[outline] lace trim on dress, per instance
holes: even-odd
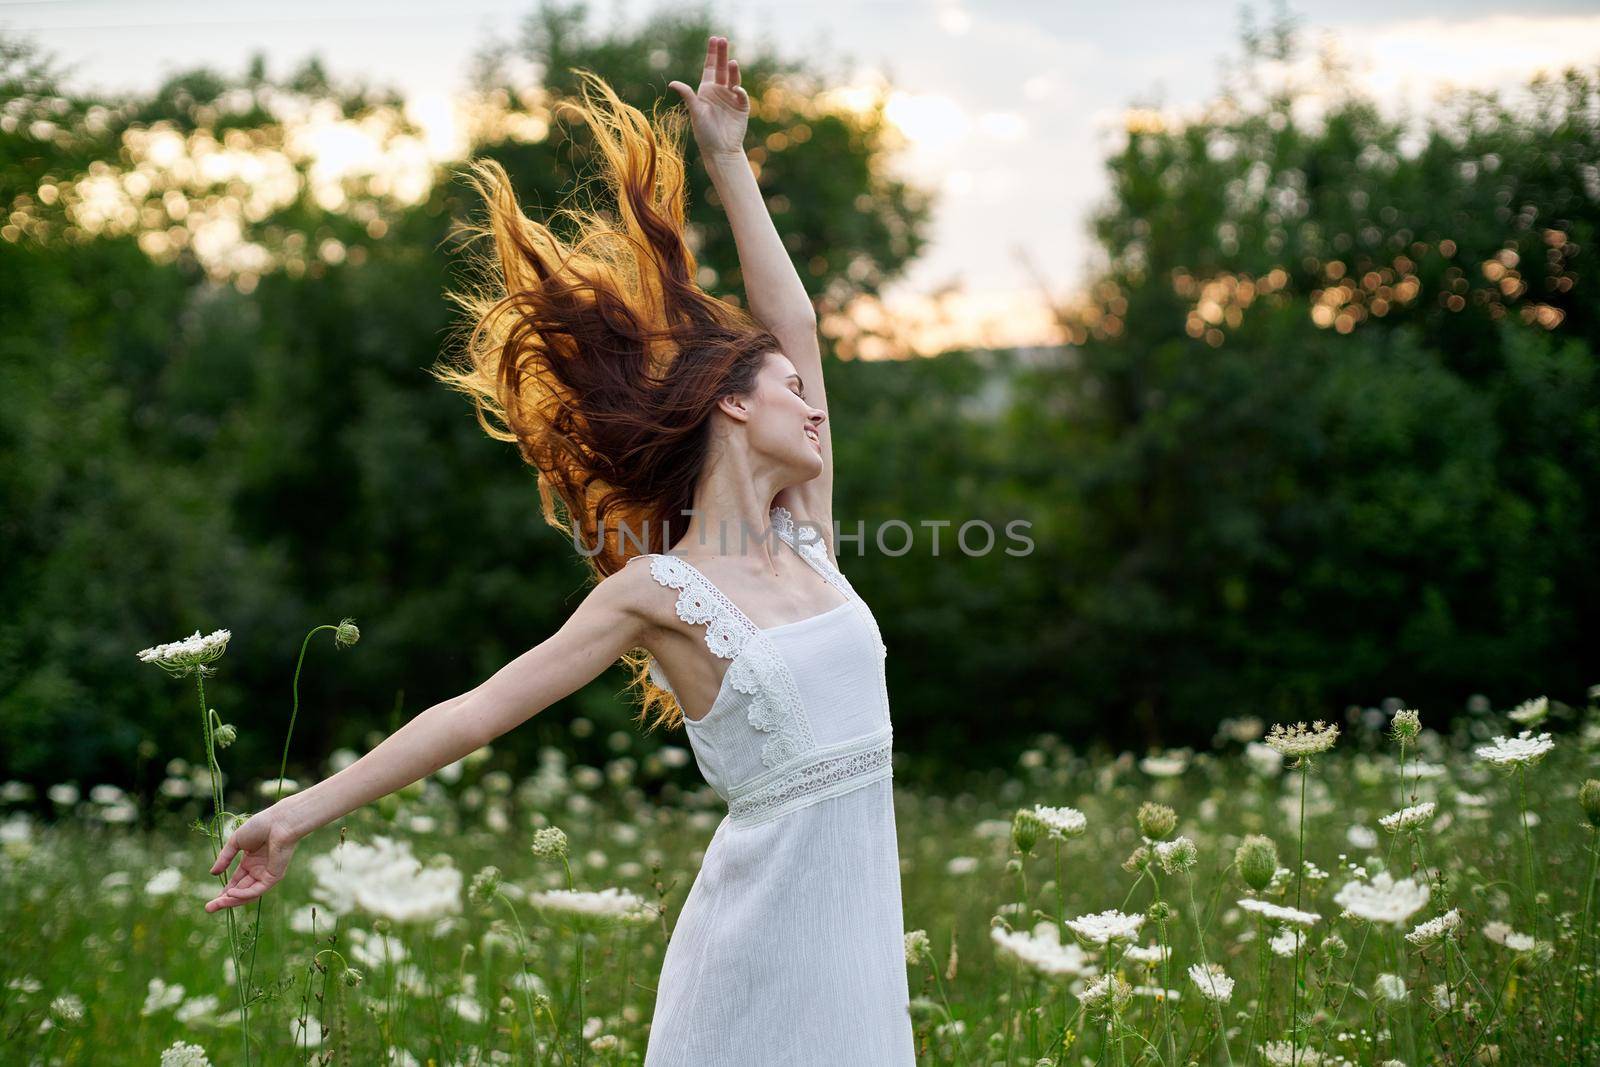
[[[784,505],[774,505],[771,511],[774,530],[805,559],[856,608],[868,624],[879,646],[880,658],[886,656],[887,650],[875,618],[839,568],[832,563],[820,535],[802,541],[792,514]]]
[[[892,731],[886,728],[849,743],[849,747],[827,753],[797,769],[788,771],[775,780],[746,792],[733,795],[729,801],[729,820],[742,826],[757,825],[796,809],[848,792],[882,778],[892,776]]]
[[[774,769],[815,745],[797,686],[787,665],[768,637],[699,570],[679,557],[653,553],[650,564],[651,574],[659,584],[680,590],[675,609],[680,619],[692,625],[706,625],[704,639],[711,653],[732,661],[727,669],[728,683],[751,699],[746,716],[753,728],[773,734],[762,746],[762,762]]]

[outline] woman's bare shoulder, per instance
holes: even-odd
[[[648,628],[652,634],[672,628],[676,617],[677,592],[658,581],[652,572],[651,559],[647,553],[631,557],[621,569],[606,577],[595,589],[610,586],[608,594],[618,605],[626,605]]]

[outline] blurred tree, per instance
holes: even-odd
[[[1476,691],[1504,706],[1544,691],[1576,703],[1596,674],[1595,498],[1600,476],[1600,403],[1592,284],[1580,289],[1576,259],[1595,237],[1600,72],[1575,70],[1533,82],[1525,111],[1478,92],[1453,97],[1420,128],[1405,116],[1389,118],[1326,65],[1313,84],[1269,84],[1268,73],[1299,54],[1292,25],[1247,38],[1241,77],[1201,119],[1174,126],[1154,110],[1130,111],[1126,145],[1107,164],[1113,193],[1093,223],[1110,265],[1083,306],[1061,310],[1076,349],[1069,368],[1034,380],[1021,416],[1058,461],[1054,492],[1077,503],[1083,524],[1063,579],[1070,640],[1033,653],[1066,666],[1071,721],[1101,722],[1105,708],[1128,708],[1140,735],[1203,739],[1218,716],[1246,709],[1290,720],[1393,694],[1426,707],[1454,708]],[[1029,415],[1056,393],[1074,410],[1071,427]]]

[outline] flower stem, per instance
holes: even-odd
[[[202,715],[207,762],[212,784],[213,812],[208,824],[208,835],[211,841],[213,859],[221,853],[221,822],[225,815],[223,792],[220,781],[220,766],[216,757],[215,737],[210,710],[207,705],[203,682],[205,669],[202,664],[195,671],[197,689]],[[234,963],[236,983],[239,995],[246,1066],[251,1063],[250,1027],[248,994],[249,978],[243,966],[233,908],[228,908],[226,917],[231,957]],[[218,876],[220,883],[225,890],[229,880],[228,871],[223,871]]]

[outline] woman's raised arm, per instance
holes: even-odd
[[[643,608],[648,589],[657,589],[644,567],[626,567],[597,584],[557,633],[516,658],[472,690],[425,709],[356,762],[304,791],[284,798],[240,825],[228,838],[211,869],[213,876],[226,870],[236,853],[241,856],[238,868],[223,891],[205,905],[207,911],[236,906],[260,896],[282,878],[298,841],[315,829],[426,776],[480,748],[595,678],[629,649],[643,645],[652,626]]]
[[[711,36],[698,93],[679,81],[668,82],[689,109],[694,136],[733,231],[751,314],[777,338],[783,351],[801,375],[806,400],[827,412],[816,311],[777,230],[743,148],[751,101],[741,84],[737,61],[729,59],[727,38]],[[830,419],[824,419],[819,427],[823,469],[815,479],[783,490],[777,499],[799,518],[818,525],[826,533],[831,549],[833,464]]]

